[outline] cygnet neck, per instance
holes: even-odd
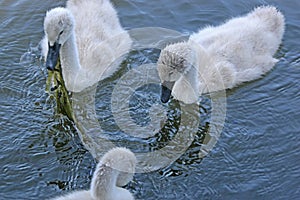
[[[131,194],[128,190],[116,186],[117,182],[117,179],[120,173],[119,171],[110,167],[106,165],[102,165],[97,169],[93,177],[91,185],[91,194],[93,198],[98,199],[112,200],[119,199],[133,199],[132,195]]]
[[[195,65],[191,71],[191,74],[196,74],[197,79],[196,77],[192,83],[193,84],[197,87],[197,91],[201,94],[209,92],[208,91],[207,84],[207,80],[209,80],[211,75],[211,74],[206,72],[213,70],[214,70],[215,66],[209,54],[206,50],[202,45],[191,40],[188,41],[190,42],[188,42],[196,56],[194,57],[196,57],[194,65]],[[197,83],[194,82],[196,81]]]
[[[77,76],[80,74],[81,68],[81,67],[78,54],[78,49],[76,44],[76,40],[74,31],[72,31],[69,38],[66,41],[61,47],[60,53],[60,57],[62,69],[63,76],[65,80],[66,88],[70,91],[78,90],[75,85],[78,80],[76,80]]]

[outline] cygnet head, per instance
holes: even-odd
[[[130,150],[126,148],[119,147],[110,150],[102,157],[98,164],[95,172],[94,173],[91,185],[91,195],[96,199],[133,199],[132,195],[129,191],[120,187],[127,185],[133,178],[135,171],[136,163],[137,161],[135,155]]]
[[[65,8],[59,7],[48,11],[44,20],[44,30],[46,37],[48,41],[48,51],[46,65],[49,70],[54,70],[55,67],[57,63],[59,56],[60,47],[67,41],[71,34],[74,29],[74,25],[75,23],[74,18],[70,11]]]
[[[167,46],[166,48],[162,50],[159,58],[157,67],[159,76],[161,80],[161,101],[164,103],[168,102],[170,98],[174,84],[177,81],[193,67],[194,59],[194,55],[192,50],[189,44],[185,42],[181,42],[183,43],[178,43]]]
[[[118,147],[111,150],[105,154],[101,160],[101,162],[111,167],[115,170],[119,172],[117,179],[116,185],[119,186],[123,186],[127,185],[130,181],[132,181],[135,170],[137,160],[133,152],[126,148],[120,147]]]

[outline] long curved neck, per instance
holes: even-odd
[[[206,84],[205,79],[206,81],[207,70],[209,70],[210,63],[209,58],[205,50],[200,44],[189,41],[187,44],[191,47],[190,56],[188,53],[186,59],[191,63],[185,72],[175,84],[172,93],[175,98],[188,104],[193,103],[197,101],[199,95],[206,91]]]
[[[208,84],[211,78],[211,74],[210,73],[214,67],[213,65],[214,65],[209,55],[209,54],[204,47],[200,44],[192,42],[189,43],[193,46],[193,49],[196,53],[196,61],[195,66],[197,66],[197,68],[192,70],[192,73],[196,74],[197,77],[194,79],[192,79],[197,81],[197,83],[193,82],[192,84],[198,85],[197,86],[197,91],[199,91],[199,95],[203,94],[208,92],[207,84]]]
[[[116,181],[116,175],[112,172],[114,172],[114,169],[104,165],[103,165],[98,168],[98,166],[93,176],[93,178],[91,186],[91,193],[94,198],[101,199],[108,199],[109,195],[113,192],[113,189],[111,188],[115,187]]]
[[[108,166],[107,167],[105,164],[98,167],[97,168],[93,176],[92,182],[91,185],[91,194],[93,198],[98,199],[112,200],[119,199],[125,199],[132,200],[133,198],[130,192],[127,190],[116,186],[118,175],[119,177],[119,171]]]
[[[73,30],[68,40],[62,45],[60,52],[60,56],[63,76],[65,80],[66,86],[69,90],[75,86],[76,80],[77,75],[80,73],[81,67],[78,54],[78,49],[76,43],[75,34]]]

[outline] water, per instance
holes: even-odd
[[[300,120],[300,86],[298,82],[300,73],[300,59],[299,44],[300,26],[299,1],[294,0],[280,1],[276,0],[264,1],[224,1],[220,0],[204,1],[200,0],[178,1],[113,1],[118,11],[122,25],[127,29],[146,27],[161,27],[188,34],[208,24],[216,25],[233,16],[246,13],[255,6],[263,4],[276,5],[285,15],[287,25],[283,43],[276,55],[280,61],[273,70],[260,79],[243,85],[227,92],[226,120],[220,138],[211,152],[204,159],[199,159],[198,155],[203,138],[213,124],[210,122],[211,100],[210,96],[204,96],[198,109],[200,114],[199,127],[191,145],[175,162],[159,170],[149,173],[136,174],[133,182],[127,187],[138,199],[298,199],[300,195],[299,138]],[[53,102],[45,92],[45,84],[47,73],[40,60],[39,50],[35,48],[43,36],[43,20],[46,11],[54,7],[64,5],[66,1],[36,1],[22,0],[16,1],[0,0],[0,106],[1,119],[0,158],[0,199],[46,199],[72,190],[88,188],[96,162],[80,141],[74,124],[64,117],[55,115]],[[158,100],[159,90],[156,84],[139,88],[131,99],[130,114],[134,122],[142,127],[149,124],[151,113],[150,105],[157,105],[169,117],[158,116],[160,120],[167,120],[165,129],[147,139],[135,138],[122,132],[116,125],[109,106],[111,94],[114,86],[125,73],[137,65],[156,61],[159,51],[152,49],[133,52],[115,75],[98,85],[96,100],[96,112],[105,136],[116,144],[129,147],[136,152],[154,151],[164,146],[176,136],[179,114],[177,102],[173,101],[167,106],[160,105]],[[153,127],[153,133],[160,127]]]

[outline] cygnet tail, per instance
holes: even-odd
[[[262,23],[266,24],[267,30],[276,34],[277,38],[282,38],[283,36],[284,31],[285,27],[285,20],[283,15],[276,7],[272,6],[259,6],[261,7],[257,7],[254,11],[249,14],[251,18],[252,17],[261,19]]]
[[[136,160],[135,156],[129,149],[123,148],[114,148],[106,153],[99,162],[93,175],[91,186],[91,194],[94,198],[99,199],[106,199],[107,195],[109,195],[113,188],[119,186],[123,186],[127,184],[131,181],[135,172]]]

